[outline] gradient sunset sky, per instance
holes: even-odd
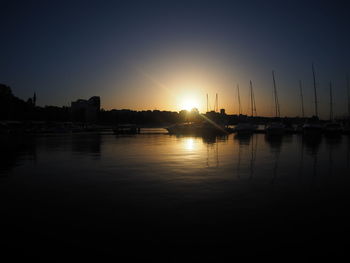
[[[346,75],[350,73],[350,26],[349,5],[344,1],[149,1],[1,1],[0,83],[8,84],[16,96],[26,99],[36,91],[39,105],[69,105],[72,100],[97,95],[101,97],[102,107],[106,109],[165,110],[180,111],[185,99],[196,100],[201,113],[206,110],[206,94],[209,94],[211,107],[214,107],[215,93],[219,93],[219,106],[231,114],[238,111],[236,85],[240,85],[243,113],[249,113],[249,80],[253,81],[258,115],[273,116],[272,83],[271,71],[275,70],[282,117],[300,115],[299,80],[303,80],[304,100],[307,116],[313,115],[312,63],[315,64],[321,117],[327,117],[329,110],[329,82],[333,81],[335,116],[347,112]]]

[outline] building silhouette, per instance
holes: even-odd
[[[81,99],[71,102],[71,107],[72,117],[73,121],[95,123],[98,121],[98,117],[100,110],[100,97],[98,96],[94,96],[87,100]]]

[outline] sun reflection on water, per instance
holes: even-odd
[[[196,146],[195,148],[195,142],[194,138],[184,138],[184,149],[188,151],[192,151],[195,150]]]

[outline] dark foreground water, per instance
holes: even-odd
[[[135,257],[166,262],[199,261],[206,259],[216,262],[223,256],[280,255],[285,259],[292,255],[339,255],[347,253],[349,242],[350,217],[348,211],[350,207],[350,137],[339,137],[333,138],[319,137],[305,138],[299,135],[294,135],[271,139],[262,134],[241,138],[234,135],[221,138],[181,137],[158,134],[144,134],[120,137],[110,134],[77,134],[34,137],[1,137],[0,193],[1,199],[1,249],[7,256],[24,258],[35,257],[50,261],[59,259],[63,262],[72,259],[112,257],[116,259],[127,256],[130,260]]]

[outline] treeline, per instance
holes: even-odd
[[[71,122],[71,121],[84,123],[86,119],[84,114],[72,114],[71,107],[62,107],[50,106],[40,107],[35,105],[36,100],[36,96],[25,101],[14,96],[9,86],[0,83],[0,120],[15,121],[27,121],[66,122]],[[116,110],[111,110],[107,111],[102,109],[98,114],[98,123],[103,124],[127,124],[150,125],[159,125],[170,124],[187,121],[194,121],[198,119],[198,111],[195,110],[190,112],[185,111],[177,112],[155,110],[151,111]]]
[[[177,112],[163,111],[153,110],[155,111],[137,111],[127,110],[111,110],[109,111],[101,110],[99,114],[99,122],[107,124],[132,124],[147,125],[145,124],[152,125],[157,125],[167,123],[175,123],[179,121],[179,115]]]
[[[179,112],[153,110],[143,111],[135,111],[126,109],[120,110],[105,110],[101,109],[98,113],[97,123],[106,125],[127,124],[134,124],[148,126],[160,126],[191,121],[199,121],[209,119],[221,124],[237,124],[238,122],[253,121],[256,123],[265,123],[269,122],[274,118],[262,117],[249,117],[245,115],[228,115],[215,112],[210,112],[203,115],[199,114],[198,110],[187,111],[183,110]],[[86,117],[84,114],[72,114],[71,107],[62,107],[50,106],[40,107],[35,105],[36,101],[36,96],[25,101],[14,96],[11,91],[10,87],[0,83],[0,120],[33,121],[58,122],[74,122],[85,123]],[[286,117],[281,120],[286,123],[297,123],[304,122],[305,119],[296,117],[291,119]]]
[[[0,120],[32,121],[70,121],[71,118],[70,109],[69,107],[63,107],[49,106],[41,107],[35,106],[35,102],[31,97],[26,101],[20,99],[13,95],[11,90],[9,86],[0,83]]]
[[[199,119],[199,114],[197,110],[187,111],[174,112],[168,111],[151,110],[145,111],[135,111],[126,109],[120,110],[114,110],[107,111],[101,110],[99,116],[99,122],[106,124],[126,124],[151,125],[162,125],[178,123],[189,121],[195,121]]]

